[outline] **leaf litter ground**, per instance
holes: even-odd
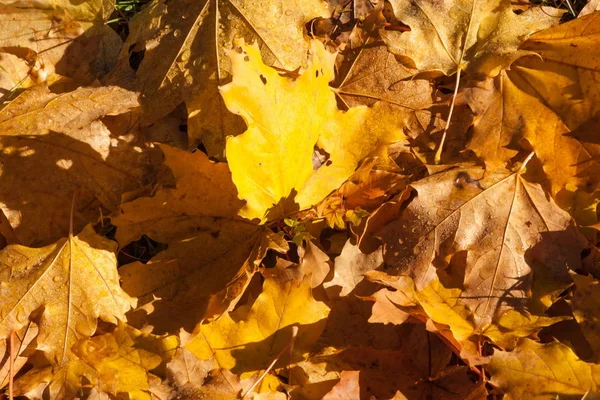
[[[0,4],[0,19],[5,27],[0,54],[0,355],[0,382],[6,396],[36,399],[113,398],[148,399],[427,399],[500,399],[593,398],[600,382],[599,346],[600,204],[600,15],[593,4],[538,5],[527,2],[461,0],[440,2],[431,0],[349,1],[176,0],[147,2],[99,1],[24,1]]]

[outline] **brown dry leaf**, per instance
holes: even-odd
[[[400,192],[403,187],[402,183],[406,177],[397,173],[374,168],[376,161],[364,163],[335,193],[343,200],[344,209],[354,209],[359,208],[369,211],[373,211],[392,196],[396,192]]]
[[[358,50],[358,54],[352,59],[350,66],[344,66],[347,71],[342,71],[342,76],[337,78],[336,93],[348,108],[360,105],[372,105],[379,100],[386,103],[411,131],[411,137],[415,137],[432,124],[442,130],[445,123],[429,109],[434,101],[432,86],[429,80],[414,78],[418,71],[408,68],[396,60],[393,54],[389,52],[384,43],[369,38],[365,44]]]
[[[342,371],[340,375],[340,380],[323,398],[323,400],[360,400],[360,388],[359,377],[360,371]]]
[[[139,106],[136,93],[114,86],[82,87],[74,91],[61,94],[52,93],[48,87],[42,85],[26,91],[2,108],[0,112],[0,135],[5,136],[40,136],[55,132],[59,132],[75,136],[75,133],[87,127],[93,122],[105,116],[123,114]]]
[[[523,146],[522,139],[526,139],[541,161],[555,194],[569,183],[590,192],[594,191],[600,182],[600,143],[595,139],[600,109],[600,93],[598,89],[600,80],[600,58],[595,50],[598,42],[596,38],[600,31],[600,14],[592,14],[538,33],[525,42],[520,48],[540,54],[538,56],[525,57],[513,63],[510,70],[499,75],[492,84],[475,95],[475,100],[485,104],[475,124],[473,140],[470,146],[491,168],[508,160]]]
[[[348,384],[358,378],[359,386],[359,395],[356,399],[367,399],[371,398],[384,399],[397,398],[415,400],[427,398],[453,400],[469,398],[467,393],[473,393],[474,399],[486,398],[478,397],[474,393],[485,394],[484,386],[470,377],[465,367],[446,367],[452,354],[447,346],[434,335],[427,332],[422,325],[410,325],[411,329],[405,332],[395,350],[383,350],[366,347],[346,347],[340,351],[335,351],[331,354],[315,354],[312,359],[327,363],[327,370],[343,371],[358,371],[358,377],[350,375]],[[398,391],[403,397],[398,397]]]
[[[298,247],[298,255],[300,259],[299,267],[298,267],[302,275],[310,275],[310,283],[312,288],[315,288],[321,285],[329,273],[331,268],[331,261],[328,255],[324,252],[316,245],[310,241],[305,241],[304,246],[302,247]]]
[[[0,206],[8,218],[21,244],[37,246],[48,244],[69,233],[70,205],[75,194],[74,230],[82,229],[88,222],[96,220],[102,212],[112,211],[120,204],[121,194],[146,184],[152,177],[152,161],[145,143],[128,132],[112,132],[100,118],[127,112],[137,105],[136,94],[116,87],[81,88],[67,94],[58,95],[51,93],[44,86],[26,91],[0,111],[0,158],[4,171],[15,171],[3,174],[0,183]],[[130,116],[122,115],[125,120]]]
[[[474,313],[477,327],[482,327],[508,309],[523,306],[527,301],[532,263],[545,265],[547,272],[558,278],[567,274],[566,265],[575,268],[580,264],[579,256],[582,243],[570,217],[550,200],[539,185],[529,183],[521,177],[521,172],[511,173],[502,170],[484,177],[482,169],[474,168],[445,170],[412,184],[417,195],[397,220],[393,220],[374,235],[381,237],[384,244],[383,253],[385,263],[393,269],[386,269],[389,274],[408,275],[414,279],[417,290],[421,290],[435,278],[437,269],[446,267],[452,256],[465,252],[465,257],[456,259],[457,269],[454,275],[464,287],[463,301]]]
[[[299,329],[294,342],[292,360],[296,362],[305,359],[310,346],[318,339],[324,328],[329,309],[324,303],[314,300],[311,293],[310,282],[306,279],[299,283],[292,280],[286,282],[273,278],[265,279],[262,292],[251,305],[245,305],[207,324],[199,324],[195,330],[196,337],[185,347],[202,360],[213,359],[220,368],[226,369],[244,378],[250,376],[257,371],[266,369],[275,357],[290,340],[294,325]]]
[[[374,270],[382,266],[383,262],[381,249],[369,254],[363,254],[357,245],[353,244],[350,238],[345,244],[340,255],[335,259],[334,270],[334,278],[323,285],[327,288],[341,288],[338,296],[346,296],[351,293],[354,289],[364,278],[363,273]]]
[[[124,324],[120,324],[112,333],[97,336],[77,342],[73,348],[76,357],[66,364],[55,368],[33,369],[15,381],[15,392],[33,399],[51,398],[56,399],[71,399],[81,396],[82,391],[90,384],[97,392],[97,396],[106,393],[116,397],[126,396],[133,400],[151,400],[150,387],[151,375],[149,371],[160,365],[163,360],[168,359],[170,351],[177,346],[177,339],[173,337],[160,337],[152,335],[146,335]]]
[[[121,289],[117,272],[116,243],[96,234],[91,226],[87,227],[75,237],[64,238],[51,245],[37,249],[16,245],[7,246],[0,254],[0,331],[0,337],[5,338],[9,336],[10,331],[20,329],[28,324],[32,314],[42,307],[44,309],[39,324],[38,349],[43,350],[51,363],[59,365],[73,358],[71,348],[77,341],[91,336],[96,330],[98,317],[115,324],[118,320],[126,320],[125,313],[137,303]]]
[[[202,398],[227,400],[235,398],[241,392],[242,388],[238,378],[230,372],[226,370],[219,370],[213,359],[207,360],[200,360],[195,356],[185,347],[192,337],[183,330],[180,335],[180,345],[167,365],[167,380],[171,385],[171,392],[168,398],[183,399],[200,399]]]
[[[172,169],[175,179],[176,188],[166,187],[159,189],[153,197],[143,197],[122,205],[111,221],[117,228],[116,238],[121,245],[125,245],[145,235],[159,242],[168,244],[168,248],[158,254],[146,264],[137,262],[123,266],[120,270],[124,289],[140,299],[141,304],[152,302],[157,296],[161,301],[153,303],[154,313],[150,315],[149,323],[160,331],[176,331],[183,326],[190,329],[205,315],[209,317],[223,312],[239,297],[266,251],[270,248],[286,251],[288,246],[279,236],[269,232],[268,228],[257,225],[236,215],[243,204],[237,197],[227,163],[212,163],[206,155],[200,152],[191,153],[160,144],[166,158],[165,164]]]
[[[575,318],[594,353],[596,361],[600,360],[600,319],[598,315],[598,309],[600,306],[600,288],[597,280],[590,275],[587,276],[571,273],[575,288],[572,299],[569,302]]]
[[[460,69],[477,76],[495,76],[518,58],[529,53],[519,49],[519,45],[532,33],[549,27],[558,23],[563,11],[549,7],[537,7],[529,9],[518,16],[513,12],[509,0],[495,0],[482,2],[475,0],[463,0],[452,2],[441,2],[433,0],[390,0],[396,19],[410,26],[411,32],[402,32],[382,30],[381,35],[391,51],[395,54],[411,58],[419,70],[424,71],[438,70],[449,76]]]
[[[231,75],[230,64],[225,50],[232,48],[234,38],[244,38],[247,43],[258,42],[266,64],[293,70],[304,64],[308,45],[303,36],[304,24],[313,18],[330,16],[325,3],[318,0],[296,0],[292,2],[273,2],[266,0],[176,0],[166,4],[160,1],[153,2],[132,20],[131,31],[121,55],[121,70],[127,70],[135,57],[143,58],[136,71],[137,86],[142,92],[142,103],[144,111],[144,123],[151,123],[173,110],[179,103],[186,102],[189,114],[188,128],[192,138],[201,140],[211,156],[224,157],[225,136],[243,132],[243,124],[240,118],[227,112],[217,87],[228,82]]]
[[[381,289],[371,296],[364,299],[374,302],[372,310],[372,314],[369,318],[369,322],[399,325],[405,322],[410,316],[412,311],[410,308],[418,305],[413,281],[408,276],[391,276],[379,271],[371,271],[364,274],[371,281],[385,285],[393,289]]]
[[[511,352],[495,351],[486,369],[491,375],[490,383],[504,391],[504,399],[508,400],[527,399],[537,400],[574,395],[582,396],[589,391],[592,393],[596,392],[600,381],[600,365],[587,363],[579,359],[570,348],[558,342],[540,344],[528,339],[523,339],[515,350]]]

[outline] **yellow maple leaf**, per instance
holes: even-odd
[[[53,244],[39,249],[16,245],[7,246],[0,254],[0,337],[5,338],[14,330],[18,330],[27,324],[33,313],[42,306],[44,310],[39,325],[38,348],[44,351],[51,362],[59,365],[72,357],[71,346],[80,339],[87,338],[95,332],[98,317],[115,324],[119,320],[126,320],[125,313],[136,304],[136,300],[130,297],[120,288],[117,270],[116,244],[95,233],[89,224],[80,234],[64,238]]]
[[[251,306],[244,306],[208,324],[200,324],[196,329],[196,336],[186,346],[194,355],[203,360],[214,358],[218,366],[236,373],[252,372],[266,368],[277,354],[291,338],[292,326],[299,326],[294,345],[294,361],[302,359],[309,346],[317,340],[324,328],[329,309],[324,303],[314,300],[311,295],[310,278],[306,278],[299,283],[292,281],[285,282],[272,278],[265,281],[263,291]]]
[[[220,88],[221,94],[229,110],[243,117],[249,127],[243,135],[227,138],[226,153],[232,174],[232,178],[239,191],[239,197],[248,202],[239,214],[249,218],[265,218],[265,213],[276,205],[276,209],[271,211],[267,219],[278,218],[298,209],[304,209],[317,203],[333,190],[337,188],[354,172],[360,161],[369,155],[385,154],[386,145],[404,138],[399,122],[393,116],[362,106],[343,112],[337,108],[335,96],[327,84],[333,77],[333,65],[336,55],[328,53],[320,42],[312,41],[312,59],[307,69],[295,80],[280,75],[278,71],[262,63],[259,47],[242,45],[242,52],[232,51],[228,52],[232,62],[233,82]],[[324,164],[315,169],[312,158],[316,147],[330,156]]]
[[[90,384],[100,393],[108,393],[120,398],[125,394],[130,400],[151,400],[149,371],[157,367],[163,360],[167,360],[178,345],[178,339],[174,336],[159,336],[143,333],[121,322],[113,332],[80,341],[74,345],[73,350],[77,357],[58,368],[49,367],[31,370],[15,382],[16,392],[32,398],[42,398],[41,391],[53,399],[70,399],[78,397],[84,388]]]
[[[564,395],[584,395],[587,391],[596,392],[600,379],[600,365],[585,362],[579,359],[569,347],[557,342],[542,344],[524,338],[513,352],[496,351],[486,369],[491,375],[490,383],[505,391],[504,398],[508,400],[519,399],[541,399],[560,398]]]

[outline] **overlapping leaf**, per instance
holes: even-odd
[[[7,246],[0,254],[0,299],[0,337],[6,338],[12,330],[17,330],[27,325],[35,312],[43,307],[43,313],[39,325],[38,348],[44,351],[51,362],[59,365],[72,358],[71,347],[80,339],[86,339],[95,332],[98,318],[115,323],[119,320],[126,320],[125,313],[137,302],[120,289],[115,251],[116,244],[96,234],[90,225],[77,235],[62,239],[54,244],[38,249],[15,245]]]
[[[232,183],[228,166],[224,163],[212,163],[202,152],[191,153],[160,145],[166,157],[166,165],[170,167],[175,177],[175,187],[160,188],[153,197],[142,197],[122,205],[119,212],[112,220],[117,227],[117,240],[125,245],[146,235],[157,241],[168,244],[168,249],[159,253],[147,265],[139,262],[126,265],[121,270],[125,289],[144,303],[151,302],[155,296],[163,300],[155,304],[151,322],[161,331],[175,329],[185,325],[190,330],[207,310],[209,299],[213,296],[218,297],[209,316],[222,312],[239,296],[256,268],[255,261],[262,259],[268,248],[286,245],[270,243],[268,230],[236,215],[244,203],[237,198],[237,190]]]
[[[482,1],[476,0],[463,0],[452,2],[442,2],[431,0],[391,0],[395,17],[400,21],[410,26],[411,31],[407,33],[391,31],[381,31],[382,36],[393,53],[411,58],[419,70],[439,70],[448,76],[462,69],[474,75],[487,76],[495,76],[519,57],[528,53],[518,48],[524,38],[538,31],[558,23],[561,12],[552,8],[532,8],[517,16],[512,10],[509,0]]]
[[[311,65],[295,80],[280,76],[276,70],[266,66],[261,60],[258,46],[244,46],[242,53],[230,52],[234,74],[233,81],[221,89],[225,103],[231,111],[242,116],[249,126],[244,134],[228,138],[226,150],[233,180],[241,196],[247,203],[240,214],[248,218],[277,219],[299,209],[304,209],[317,203],[351,176],[360,162],[369,155],[386,155],[386,146],[404,138],[400,122],[392,115],[382,112],[377,115],[378,108],[355,107],[345,112],[338,110],[333,92],[328,88],[328,82],[332,80],[334,56],[326,51],[322,44],[313,40]],[[313,167],[313,153],[316,147],[328,155],[327,161],[318,168]]]
[[[514,352],[507,352],[499,351],[495,352],[490,363],[486,368],[492,375],[491,383],[500,388],[506,393],[505,398],[509,400],[516,399],[544,399],[557,396],[577,395],[582,396],[589,392],[596,393],[600,376],[600,365],[587,363],[579,359],[570,348],[557,342],[542,344],[524,338]]]
[[[161,337],[146,335],[126,325],[122,324],[117,327],[114,332],[79,341],[73,348],[76,358],[57,368],[50,367],[31,370],[17,382],[16,392],[33,399],[40,399],[48,397],[55,399],[70,399],[78,397],[88,385],[92,384],[97,393],[121,396],[137,400],[151,400],[150,387],[151,375],[149,371],[157,367],[177,345],[177,339],[173,337]]]
[[[54,72],[85,82],[91,82],[98,73],[106,73],[114,66],[122,41],[114,31],[104,24],[114,9],[114,0],[96,0],[87,2],[55,1],[17,1],[4,1],[0,8],[0,22],[3,27],[3,34],[0,40],[0,57],[3,63],[0,73],[0,87],[10,93],[22,87],[29,87],[37,83],[46,82]],[[10,68],[6,68],[5,62],[10,64]],[[5,99],[3,93],[0,100]]]
[[[36,246],[49,244],[68,234],[71,213],[70,204],[75,194],[74,230],[82,229],[87,223],[96,220],[102,212],[107,213],[116,209],[120,203],[122,194],[150,182],[152,175],[152,160],[144,150],[149,150],[142,140],[135,137],[126,129],[112,129],[98,119],[104,117],[125,114],[137,106],[137,94],[117,87],[80,88],[70,93],[55,94],[42,86],[25,92],[0,111],[0,159],[4,170],[19,172],[3,174],[0,184],[0,204],[22,244]]]
[[[263,290],[251,306],[245,306],[208,324],[200,324],[195,331],[196,337],[185,346],[201,360],[214,359],[219,367],[241,373],[252,372],[267,368],[272,360],[286,345],[292,336],[293,325],[299,329],[295,340],[293,358],[295,362],[304,358],[309,346],[316,341],[323,330],[329,310],[325,304],[313,299],[310,290],[310,282],[306,279],[299,283],[292,281],[283,281],[273,278],[265,280]]]
[[[267,64],[293,70],[304,64],[308,45],[304,38],[304,24],[312,18],[329,16],[324,2],[317,0],[301,0],[290,2],[282,2],[239,0],[176,0],[166,4],[156,1],[152,3],[132,21],[131,31],[121,56],[121,69],[128,69],[132,60],[143,58],[135,75],[142,93],[145,120],[150,123],[172,111],[177,105],[185,101],[189,112],[189,133],[194,138],[201,139],[211,155],[222,158],[226,136],[243,132],[243,126],[240,119],[227,112],[218,91],[218,86],[227,83],[231,74],[230,63],[225,51],[231,48],[235,38],[243,38],[249,43],[258,41]]]
[[[579,263],[579,250],[582,245],[569,216],[548,199],[539,185],[531,184],[523,179],[520,172],[515,173],[501,172],[483,177],[483,170],[474,167],[465,169],[451,169],[433,175],[412,185],[418,194],[397,220],[393,220],[376,234],[384,242],[384,261],[398,274],[412,276],[419,291],[435,278],[437,268],[444,268],[452,258],[464,251],[464,259],[456,258],[464,272],[462,302],[474,312],[477,327],[493,321],[499,311],[526,305],[531,281],[531,260],[541,264],[556,277],[565,276],[567,265],[576,268]]]
[[[598,83],[600,79],[600,59],[594,49],[595,38],[599,37],[598,23],[600,16],[596,13],[536,34],[523,44],[520,48],[540,55],[523,58],[514,63],[509,71],[504,72],[495,79],[493,86],[481,90],[477,97],[486,105],[474,126],[474,136],[470,147],[491,166],[505,162],[519,150],[521,140],[526,138],[544,165],[544,169],[555,193],[563,189],[566,184],[572,184],[588,191],[593,191],[598,187],[600,145],[596,139],[597,115],[600,110]],[[490,100],[482,100],[487,96]]]

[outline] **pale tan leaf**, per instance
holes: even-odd
[[[382,30],[381,35],[393,53],[412,58],[419,70],[438,70],[449,76],[460,69],[479,76],[495,76],[519,57],[529,53],[519,49],[519,45],[531,34],[558,23],[563,11],[549,7],[537,7],[529,9],[518,16],[512,11],[509,0],[495,0],[482,2],[475,0],[463,0],[451,2],[440,2],[433,0],[391,0],[395,17],[400,21],[410,26],[411,32],[401,32]]]

